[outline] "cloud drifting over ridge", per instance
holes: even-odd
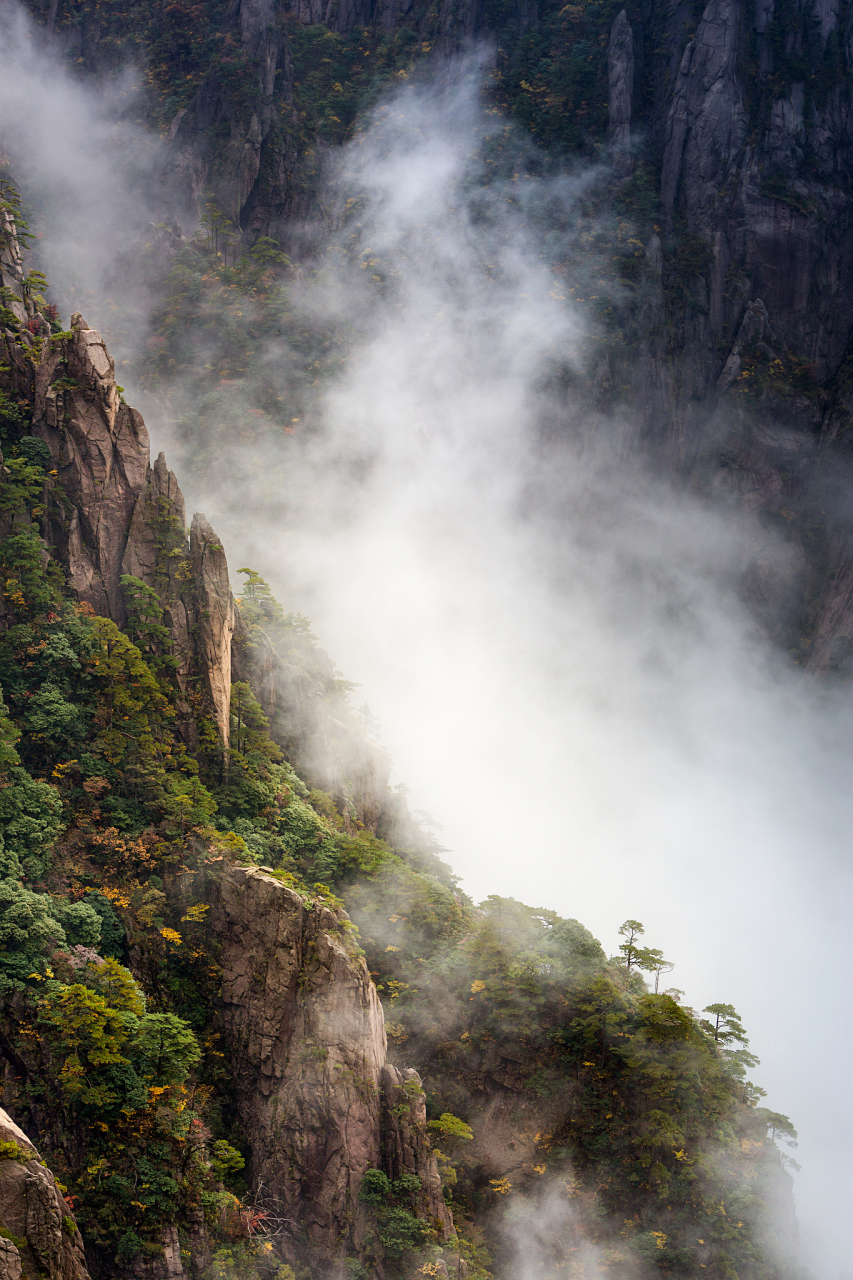
[[[0,9],[0,158],[11,160],[14,180],[20,183],[26,203],[35,209],[39,264],[53,286],[52,298],[64,310],[103,309],[103,275],[119,249],[136,238],[153,213],[155,191],[153,179],[161,149],[160,140],[133,120],[141,92],[141,81],[131,67],[98,86],[75,79],[19,4],[4,0]]]
[[[799,1199],[806,1262],[830,1280],[845,1263],[851,1129],[845,1067],[851,1056],[844,942],[849,893],[848,692],[816,689],[772,653],[736,595],[736,580],[750,557],[778,554],[770,535],[732,510],[717,510],[645,473],[631,450],[632,424],[587,420],[571,402],[556,403],[542,388],[558,363],[578,361],[585,334],[542,256],[550,234],[566,235],[581,271],[583,250],[568,230],[542,231],[538,211],[550,201],[570,209],[589,178],[478,180],[482,138],[503,138],[504,123],[480,107],[476,67],[449,75],[440,89],[406,88],[387,104],[346,152],[338,179],[342,246],[356,237],[369,265],[325,272],[323,289],[306,286],[305,305],[360,330],[355,357],[323,398],[321,435],[282,454],[228,455],[229,483],[187,494],[209,513],[235,565],[250,562],[268,577],[287,606],[307,612],[347,676],[360,682],[413,799],[441,820],[454,865],[474,897],[500,892],[580,918],[612,949],[625,916],[642,918],[650,942],[678,964],[671,979],[697,1007],[721,998],[738,1006],[763,1064],[756,1074],[772,1107],[790,1113],[801,1132]],[[145,172],[152,143],[132,125],[116,124],[116,99],[82,87],[49,66],[6,5],[0,41],[0,111],[7,143],[23,150],[43,207],[47,269],[73,262],[66,289],[96,297],[105,260],[147,216],[116,157]],[[272,501],[254,497],[259,468],[277,478]],[[541,444],[542,420],[559,429],[560,443]],[[109,316],[86,315],[111,338]],[[130,80],[110,91],[126,102]],[[271,342],[269,362],[285,358]]]
[[[580,918],[613,950],[618,923],[633,915],[677,966],[671,979],[697,1007],[721,998],[739,1007],[763,1063],[756,1075],[774,1108],[791,1113],[800,1130],[803,1173],[797,1182],[805,1260],[827,1277],[842,1266],[850,1119],[843,1080],[852,1045],[842,1023],[844,904],[849,900],[846,691],[817,689],[769,647],[740,600],[736,584],[749,561],[783,555],[773,538],[733,506],[716,508],[649,475],[632,452],[633,424],[586,420],[572,403],[556,407],[542,389],[556,361],[573,359],[583,340],[583,326],[558,296],[527,209],[554,196],[571,205],[577,184],[518,179],[478,187],[473,157],[495,121],[482,114],[474,76],[463,73],[441,91],[408,88],[383,108],[346,156],[340,189],[357,207],[357,234],[387,293],[371,306],[343,274],[324,302],[360,314],[364,338],[349,367],[324,397],[324,435],[289,458],[278,498],[254,529],[245,492],[223,521],[224,493],[204,496],[227,543],[269,577],[289,606],[308,612],[347,676],[359,680],[413,799],[441,820],[454,866],[475,898],[497,891]],[[826,1029],[819,1085],[815,1080],[815,1017]],[[540,444],[542,420],[562,423],[562,443]]]

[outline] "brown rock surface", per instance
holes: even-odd
[[[47,442],[65,501],[52,503],[48,539],[68,570],[70,582],[78,597],[122,624],[126,617],[119,580],[134,507],[147,479],[149,439],[142,416],[121,401],[114,377],[114,364],[101,337],[78,315],[72,318],[72,337],[51,343],[36,372],[33,432]]]
[[[194,587],[195,638],[197,661],[208,703],[212,710],[222,742],[227,748],[229,739],[231,679],[231,647],[235,624],[235,607],[230,587],[226,557],[222,546],[203,514],[197,512],[193,517],[189,545]]]
[[[0,1238],[0,1277],[17,1280],[24,1274],[45,1276],[52,1280],[89,1280],[82,1240],[70,1211],[50,1171],[41,1163],[37,1150],[8,1114],[0,1108],[0,1143],[15,1145],[19,1153],[15,1156],[6,1155],[10,1148],[0,1149],[0,1222],[13,1239]]]
[[[444,1240],[453,1235],[453,1220],[444,1200],[435,1156],[427,1139],[425,1096],[420,1076],[414,1069],[406,1068],[402,1072],[389,1063],[383,1068],[381,1081],[382,1097],[382,1164],[389,1179],[394,1180],[405,1174],[414,1175],[420,1179],[422,1188],[417,1200],[419,1216],[429,1219]]]
[[[418,1211],[448,1236],[453,1223],[441,1197],[435,1160],[426,1141],[422,1092],[409,1086],[405,1119],[392,1116],[405,1080],[385,1064],[386,1042],[382,1009],[362,956],[348,933],[348,919],[318,902],[308,902],[262,869],[234,867],[208,880],[186,877],[180,887],[187,896],[205,897],[211,906],[210,927],[220,946],[222,1026],[234,1083],[235,1105],[248,1143],[250,1180],[284,1224],[276,1247],[284,1259],[335,1269],[347,1254],[381,1247],[369,1244],[369,1219],[357,1196],[365,1169],[387,1166],[389,1173],[415,1172],[425,1186]]]
[[[171,633],[179,685],[186,693],[192,676],[200,677],[203,713],[212,714],[226,749],[229,736],[229,710],[234,609],[224,551],[203,515],[197,514],[188,540],[183,496],[162,452],[150,466],[148,433],[141,415],[122,402],[115,380],[113,362],[100,335],[78,315],[73,318],[71,337],[50,342],[36,371],[33,432],[47,443],[58,481],[48,494],[47,538],[53,552],[68,572],[70,585],[78,597],[122,626],[127,623],[127,608],[119,579],[129,573],[157,591],[164,609],[163,621]],[[196,732],[187,706],[181,728],[190,740]]]

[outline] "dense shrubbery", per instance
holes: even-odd
[[[54,1115],[47,1154],[73,1194],[87,1241],[127,1262],[155,1241],[161,1224],[204,1211],[215,1229],[224,1195],[220,1180],[241,1165],[213,1099],[223,1070],[211,1019],[218,978],[204,934],[204,903],[176,915],[166,892],[174,868],[208,856],[269,864],[294,888],[349,907],[387,1011],[391,1044],[426,1073],[430,1130],[473,1276],[489,1265],[475,1221],[498,1205],[524,1205],[555,1175],[579,1188],[580,1219],[589,1238],[606,1238],[613,1219],[627,1221],[638,1257],[652,1239],[666,1266],[732,1265],[745,1275],[771,1274],[760,1260],[760,1207],[781,1167],[756,1090],[743,1079],[750,1060],[737,1016],[727,1005],[711,1006],[711,1023],[682,1007],[671,993],[649,994],[639,973],[665,965],[659,951],[639,945],[640,924],[627,921],[619,960],[610,960],[583,925],[494,896],[477,908],[460,891],[433,835],[410,817],[402,793],[390,794],[378,836],[364,830],[321,792],[311,792],[283,755],[249,684],[234,684],[231,705],[233,745],[227,777],[203,731],[197,760],[174,734],[175,688],[158,639],[159,618],[132,580],[132,629],[144,652],[109,621],[71,604],[32,527],[24,526],[0,544],[9,626],[0,639],[0,674],[8,702],[0,717],[0,918],[3,1050],[15,1066],[22,1102]],[[247,570],[243,609],[249,646],[265,632],[322,679],[339,712],[347,700],[303,617],[284,614],[259,576]],[[413,1214],[412,1186],[373,1170],[362,1183],[361,1202],[373,1208],[376,1238],[393,1264],[422,1248],[426,1226]],[[482,1118],[492,1098],[507,1093],[498,1063],[506,1053],[515,1073],[509,1104],[529,1158],[499,1158],[483,1143]],[[600,1208],[593,1213],[582,1189],[594,1186]],[[774,1118],[772,1132],[791,1131],[783,1117]],[[132,954],[135,976],[121,963]]]

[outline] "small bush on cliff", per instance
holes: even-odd
[[[427,1227],[409,1211],[399,1206],[385,1210],[381,1215],[378,1232],[381,1243],[392,1258],[399,1258],[407,1252],[418,1249],[424,1242],[427,1236]]]
[[[367,1169],[363,1175],[359,1190],[359,1199],[361,1203],[375,1207],[384,1206],[389,1198],[391,1190],[391,1184],[386,1174],[380,1170],[374,1169]]]

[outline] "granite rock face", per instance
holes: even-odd
[[[382,1150],[382,1167],[392,1181],[407,1174],[419,1177],[422,1187],[420,1202],[421,1213],[430,1220],[444,1240],[452,1235],[452,1219],[443,1199],[436,1159],[426,1139],[427,1130],[425,1097],[420,1076],[412,1067],[401,1071],[388,1063],[383,1069],[381,1079],[382,1110],[381,1115]]]
[[[68,335],[49,338],[23,330],[2,336],[7,359],[0,385],[33,403],[33,433],[45,442],[50,454],[50,476],[44,497],[46,546],[64,568],[75,596],[123,628],[128,623],[128,600],[120,578],[129,574],[157,592],[177,664],[176,677],[184,698],[178,705],[178,729],[190,746],[196,745],[198,713],[211,717],[226,751],[230,736],[231,679],[249,679],[272,722],[276,740],[313,785],[335,796],[343,814],[375,830],[386,796],[390,767],[388,754],[334,714],[334,668],[321,649],[310,671],[281,658],[263,635],[247,654],[244,633],[232,593],[225,550],[205,516],[196,512],[187,531],[184,496],[162,453],[151,466],[148,430],[140,414],[125,404],[115,380],[114,363],[100,335],[77,314]],[[15,238],[0,254],[0,258],[23,278]],[[22,300],[22,314],[31,314]]]
[[[284,1225],[276,1247],[284,1261],[306,1260],[331,1275],[341,1274],[347,1252],[381,1265],[382,1247],[370,1231],[370,1217],[358,1197],[361,1178],[367,1168],[384,1168],[391,1178],[404,1171],[417,1173],[424,1185],[416,1208],[448,1239],[453,1223],[441,1194],[435,1159],[427,1143],[422,1090],[415,1072],[402,1077],[385,1062],[386,1042],[382,1009],[364,961],[348,931],[349,920],[319,902],[307,902],[263,869],[231,868],[205,881],[202,876],[185,879],[180,888],[189,897],[209,901],[211,929],[219,941],[221,974],[221,1025],[233,1076],[235,1103],[248,1144],[250,1180]]]
[[[853,27],[845,10],[831,4],[814,9],[798,0],[786,9],[773,1],[709,0],[700,14],[679,0],[659,0],[634,18],[633,43],[641,52],[642,102],[630,125],[643,139],[643,162],[659,170],[662,225],[649,241],[637,312],[639,343],[613,381],[633,387],[631,422],[637,445],[679,481],[728,492],[746,510],[785,528],[791,562],[801,560],[793,593],[800,660],[823,675],[851,665],[853,628],[848,585],[852,572],[853,525],[830,473],[849,478],[851,405],[845,387],[853,337],[853,111],[846,86],[853,61]],[[610,40],[610,140],[617,168],[626,113],[617,31],[620,14]],[[797,371],[797,385],[784,386],[781,371]],[[823,526],[819,548],[809,530]]]
[[[99,613],[113,617],[121,626],[127,618],[120,582],[129,529],[139,495],[147,480],[149,437],[141,416],[122,402],[115,380],[114,364],[101,337],[78,314],[72,318],[71,337],[50,343],[37,370],[33,431],[47,443],[64,501],[51,503],[50,538],[55,551],[68,570],[70,583],[77,596]]]
[[[612,151],[613,177],[618,180],[627,177],[631,171],[631,122],[634,80],[633,33],[625,10],[621,10],[612,26],[608,47],[608,69],[609,109],[607,141]]]
[[[212,708],[221,740],[227,746],[229,738],[231,681],[231,646],[235,623],[235,606],[230,587],[227,563],[223,547],[203,514],[195,513],[190,531],[189,551],[194,589],[194,598],[196,661],[204,686],[206,701]]]
[[[69,336],[46,342],[35,376],[33,432],[49,446],[55,481],[47,490],[47,539],[52,552],[67,571],[70,586],[79,599],[124,628],[128,620],[127,598],[121,584],[122,575],[131,574],[156,591],[164,610],[164,623],[170,631],[180,687],[187,693],[192,677],[198,677],[202,692],[202,710],[213,718],[224,746],[228,748],[232,637],[234,628],[234,608],[224,551],[204,515],[196,514],[188,537],[183,496],[162,452],[150,466],[148,433],[141,415],[123,402],[115,380],[114,363],[101,336],[76,314]],[[180,728],[190,740],[195,732],[187,705]]]
[[[24,1276],[41,1275],[53,1280],[89,1280],[81,1237],[70,1210],[49,1170],[41,1163],[37,1150],[5,1111],[0,1108],[0,1143],[9,1144],[0,1155],[0,1222],[13,1239],[0,1239],[0,1277],[4,1280],[20,1280]],[[6,1155],[13,1145],[18,1150],[16,1155]]]

